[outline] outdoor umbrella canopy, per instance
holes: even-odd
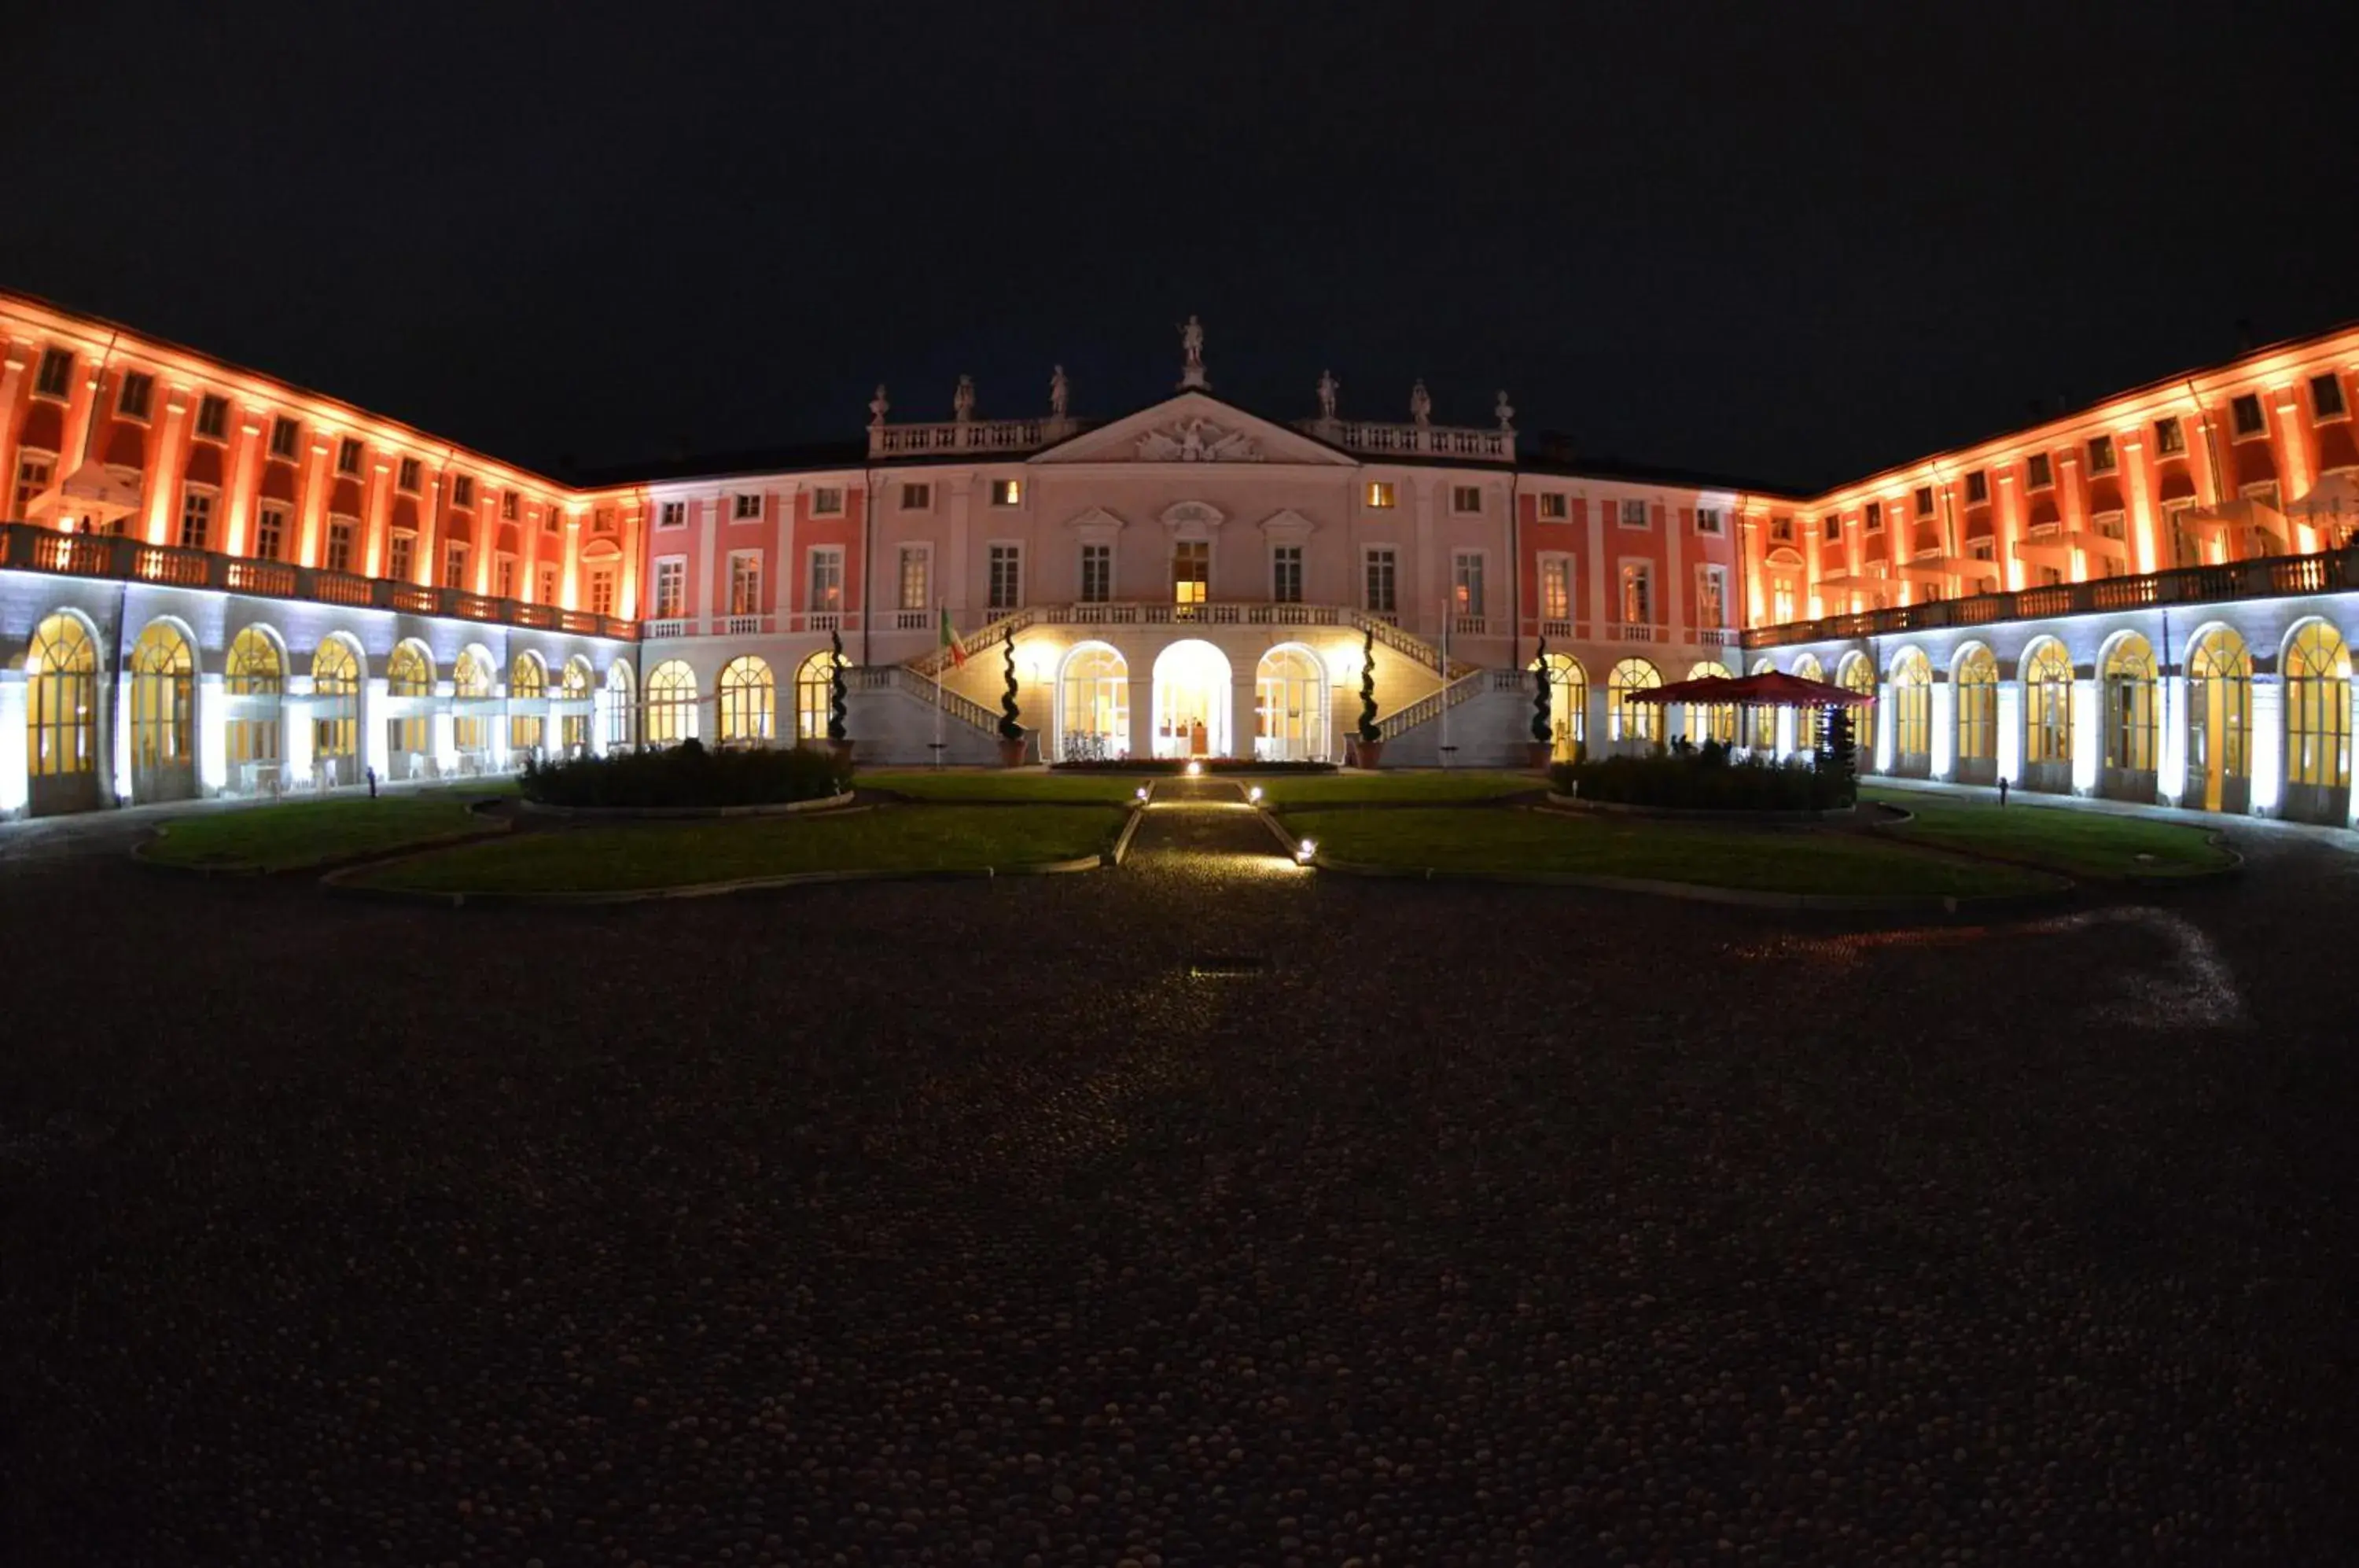
[[[2283,507],[2287,517],[2319,527],[2330,528],[2335,537],[2329,543],[2339,542],[2359,521],[2359,477],[2348,471],[2329,472],[2301,498]]]
[[[1739,704],[1743,705],[1804,708],[1866,705],[1873,701],[1872,695],[1832,684],[1773,671],[1738,678],[1714,677],[1688,681],[1626,693],[1625,701],[1635,703]]]

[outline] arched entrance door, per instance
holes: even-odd
[[[1535,661],[1535,669],[1545,666],[1549,701],[1548,718],[1551,761],[1573,762],[1582,758],[1585,739],[1586,673],[1578,660],[1561,653],[1549,653]]]
[[[1260,761],[1318,761],[1326,758],[1330,728],[1324,674],[1320,660],[1305,648],[1288,645],[1270,649],[1260,658],[1256,671],[1256,705],[1254,757]]]
[[[2213,626],[2197,637],[2187,659],[2187,801],[2206,811],[2241,812],[2249,809],[2248,764],[2252,670],[2249,650],[2241,637],[2228,626]]]
[[[1103,643],[1084,643],[1070,650],[1060,674],[1057,715],[1057,757],[1063,761],[1113,761],[1127,757],[1129,743],[1129,680],[1126,661],[1119,651]]]
[[[2137,633],[2124,633],[2113,641],[2102,660],[2103,752],[2098,792],[2107,797],[2152,803],[2157,796],[2157,748],[2158,672],[2152,646]]]
[[[313,739],[313,775],[316,787],[322,789],[358,782],[358,702],[363,676],[362,660],[354,646],[341,637],[332,636],[319,645],[313,656],[313,694],[311,707]]]
[[[196,796],[195,659],[186,637],[172,623],[158,621],[149,625],[136,642],[131,654],[130,739],[134,800],[140,803],[190,799]]]
[[[1158,757],[1202,757],[1230,756],[1231,669],[1227,658],[1213,644],[1189,638],[1168,646],[1157,659],[1154,671],[1153,745]]]
[[[42,621],[34,633],[26,659],[28,811],[39,815],[92,810],[98,806],[96,649],[86,626],[72,615],[54,614]]]

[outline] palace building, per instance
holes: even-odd
[[[1690,676],[1778,668],[1872,691],[1862,749],[1878,771],[2350,822],[2351,635],[2359,635],[2359,455],[2350,420],[2359,330],[2277,346],[1812,497],[1523,449],[1506,393],[1476,419],[1443,419],[1419,382],[1391,420],[1349,415],[1332,376],[1306,376],[1308,414],[1274,418],[1221,398],[1191,319],[1169,397],[1115,418],[1078,416],[1060,369],[1037,415],[986,414],[962,377],[941,419],[904,419],[878,387],[864,441],[559,482],[286,383],[30,298],[0,296],[0,813],[43,813],[218,793],[249,795],[506,770],[523,756],[640,744],[786,745],[824,734],[832,669],[845,663],[851,733],[864,760],[986,762],[1010,665],[1033,756],[1046,762],[1151,756],[1341,761],[1372,677],[1388,767],[1520,762],[1545,669],[1557,755],[1714,737],[1780,753],[1810,746],[1812,723],[1630,703],[1629,692]]]

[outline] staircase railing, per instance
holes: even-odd
[[[1497,689],[1488,677],[1495,672],[1475,669],[1434,691],[1379,720],[1379,728],[1384,739],[1392,740],[1484,691]]]
[[[962,694],[947,688],[938,688],[930,675],[920,676],[906,665],[854,667],[846,670],[846,683],[850,689],[865,691],[896,690],[930,706],[938,703],[946,715],[985,734],[995,734],[999,715]]]
[[[1002,641],[1008,635],[1024,630],[1034,623],[1038,612],[1034,606],[1011,612],[978,628],[961,635],[961,643],[971,651]],[[939,646],[901,666],[930,680],[937,673],[951,662],[951,649]]]

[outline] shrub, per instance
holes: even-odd
[[[1087,757],[1070,755],[1066,760],[1051,765],[1051,771],[1152,775],[1182,775],[1190,759],[1143,757]],[[1317,761],[1275,761],[1234,757],[1194,757],[1206,774],[1330,774],[1338,770],[1335,763]]]
[[[1026,735],[1020,722],[1020,710],[1017,700],[1018,689],[1012,631],[1006,637],[1004,648],[1005,670],[1005,683],[1001,704],[1001,717],[997,724],[997,731],[1003,741],[1020,742]]]
[[[523,798],[540,804],[571,808],[706,808],[782,803],[829,797],[848,789],[851,770],[830,752],[814,748],[734,748],[714,751],[691,739],[668,749],[621,752],[567,759],[528,759],[518,779]]]
[[[1853,803],[1853,785],[1837,772],[1796,757],[1781,762],[1757,757],[1733,760],[1727,748],[1715,743],[1702,747],[1643,756],[1620,756],[1555,764],[1549,770],[1553,789],[1592,801],[1667,809],[1744,811],[1804,811],[1828,810]]]
[[[1382,739],[1382,730],[1377,718],[1376,689],[1374,669],[1374,633],[1372,627],[1364,629],[1364,647],[1361,679],[1361,713],[1357,726],[1358,736],[1363,742],[1374,743]]]
[[[844,672],[847,666],[840,630],[831,630],[832,660],[830,669],[829,708],[826,733],[830,741],[842,742],[848,738],[847,716],[847,687]]]

